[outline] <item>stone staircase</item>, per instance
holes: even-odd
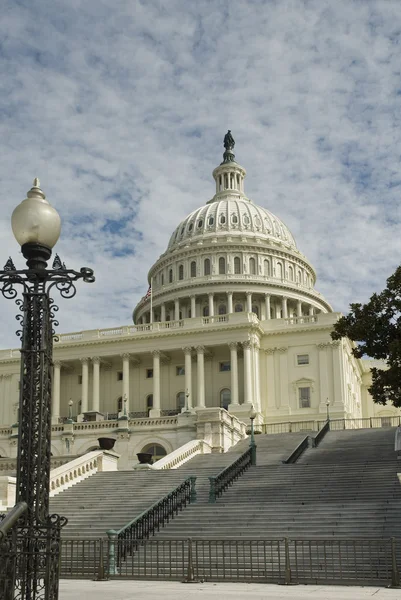
[[[209,476],[214,476],[231,464],[249,447],[249,438],[239,443],[224,454],[199,454],[179,468],[172,470],[147,470],[108,472],[98,473],[51,499],[50,511],[67,517],[69,521],[63,532],[63,537],[92,539],[106,537],[106,531],[110,529],[118,530],[175,488],[189,476],[196,476],[197,505],[207,505],[209,493]],[[277,464],[288,456],[305,436],[305,434],[286,434],[279,436],[256,436],[261,450],[260,459],[263,464]]]
[[[318,448],[309,448],[295,464],[279,464],[285,453],[280,454],[280,437],[287,442],[288,436],[292,435],[302,439],[303,434],[287,434],[283,436],[257,436],[257,466],[251,468],[222,495],[213,506],[204,498],[200,498],[198,503],[190,506],[158,533],[156,538],[231,538],[252,537],[269,539],[287,537],[308,538],[370,538],[401,537],[401,487],[396,474],[401,470],[401,464],[394,451],[394,427],[389,429],[355,430],[328,432]],[[271,438],[275,438],[277,452],[273,461],[269,450]]]

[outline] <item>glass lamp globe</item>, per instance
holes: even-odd
[[[35,178],[32,189],[27,193],[27,198],[18,205],[13,212],[11,220],[13,233],[18,243],[22,246],[26,244],[36,244],[40,246],[44,246],[51,249],[57,243],[61,230],[61,219],[56,209],[52,207],[46,199],[45,195],[41,189],[39,179]]]

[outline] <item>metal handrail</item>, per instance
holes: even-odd
[[[282,461],[283,464],[291,464],[295,463],[298,459],[309,446],[310,442],[310,436],[306,436],[296,447],[288,457],[288,458]]]
[[[128,552],[130,555],[138,546],[139,541],[149,538],[155,531],[159,531],[162,526],[171,519],[188,504],[196,502],[196,476],[190,476],[173,490],[152,505],[123,527],[118,530],[109,530],[107,534],[113,546],[117,543],[117,567],[126,556]]]
[[[315,448],[319,445],[321,441],[324,437],[329,430],[330,432],[330,419],[328,419],[325,424],[316,435],[312,439],[312,446]]]
[[[13,507],[13,508],[0,523],[0,541],[5,538],[8,532],[15,524],[22,515],[27,511],[28,507],[27,502],[20,502]]]
[[[209,503],[214,503],[216,500],[225,490],[229,486],[246,470],[252,465],[252,448],[250,447],[234,462],[223,470],[216,476],[210,476],[209,479],[210,484],[209,497]]]

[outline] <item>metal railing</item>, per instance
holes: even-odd
[[[284,464],[291,464],[295,463],[305,450],[309,448],[310,442],[310,436],[306,436],[296,447],[286,459],[281,462]]]
[[[392,417],[372,417],[357,419],[330,419],[330,430],[356,429],[390,427],[401,426],[401,416],[394,416]],[[327,420],[313,420],[273,423],[267,423],[257,426],[260,433],[267,434],[275,434],[296,432],[319,431],[325,426]]]
[[[392,538],[378,539],[266,539],[241,538],[232,539],[147,539],[137,544],[136,551],[132,552],[129,540],[120,542],[121,548],[125,544],[125,560],[111,573],[108,561],[110,540],[63,540],[62,547],[61,577],[103,579],[108,572],[114,578],[195,581],[265,582],[284,584],[298,583],[400,586],[401,540]]]
[[[190,476],[182,483],[125,526],[117,531],[111,530],[107,532],[110,544],[109,560],[111,572],[119,568],[121,562],[127,558],[127,554],[130,554],[136,550],[139,542],[147,539],[172,519],[188,504],[196,502],[196,477]]]
[[[215,503],[217,498],[222,495],[226,488],[232,484],[236,479],[242,475],[242,473],[250,467],[252,463],[252,448],[248,448],[237,460],[223,470],[216,476],[209,477],[210,486],[209,493],[209,503]]]

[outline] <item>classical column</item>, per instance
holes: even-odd
[[[204,353],[205,349],[204,346],[196,346],[197,358],[197,408],[205,408],[205,387],[204,364]]]
[[[244,356],[244,404],[253,404],[252,391],[252,381],[251,358],[252,345],[249,340],[242,343]]]
[[[81,408],[81,413],[85,413],[88,412],[88,385],[89,379],[88,366],[89,358],[85,357],[80,359],[82,364],[82,385]]]
[[[123,362],[123,374],[122,391],[123,405],[122,407],[124,411],[124,401],[126,409],[127,415],[129,417],[130,405],[129,387],[130,363],[130,353],[124,353],[121,355]]]
[[[288,347],[281,347],[276,349],[279,354],[279,378],[280,386],[279,390],[280,398],[280,408],[282,409],[289,410],[288,370]]]
[[[342,356],[342,346],[340,340],[336,340],[332,342],[331,341],[332,355],[333,383],[333,391],[335,410],[343,410],[346,396],[345,393],[345,380]]]
[[[252,292],[246,292],[247,311],[248,313],[252,312]]]
[[[275,377],[275,361],[274,357],[275,349],[273,348],[269,348],[265,350],[266,358],[266,364],[267,386],[267,408],[273,410],[279,407],[279,403],[276,407],[276,400]]]
[[[303,301],[299,300],[297,302],[297,317],[302,317],[302,302]]]
[[[314,314],[314,308],[311,304],[309,307],[309,316],[313,316]]]
[[[187,409],[191,410],[193,405],[192,400],[192,355],[191,357],[192,347],[184,347],[183,350],[185,357],[185,383],[186,405]]]
[[[233,292],[227,292],[227,310],[228,314],[234,313],[233,312]]]
[[[190,296],[191,308],[191,318],[195,318],[196,316],[196,295],[192,295]]]
[[[266,315],[265,316],[266,320],[272,319],[271,318],[271,314],[270,297],[271,299],[270,294],[265,294],[265,311]]]
[[[209,306],[209,316],[214,316],[214,293],[210,293],[208,294]]]
[[[162,303],[161,306],[161,322],[165,322],[166,320],[166,308],[165,303]]]
[[[326,413],[326,401],[330,400],[329,395],[329,377],[328,368],[327,353],[330,343],[317,343],[319,362],[319,370],[320,392],[320,411],[325,417]]]
[[[287,319],[288,317],[288,301],[287,297],[283,296],[282,299],[282,317],[283,319]]]
[[[253,346],[254,362],[254,407],[256,411],[261,411],[260,390],[260,378],[259,355],[259,349],[260,347],[258,342],[254,342]]]
[[[179,299],[175,299],[175,320],[177,321],[179,320],[180,308],[180,304]]]
[[[150,411],[150,417],[156,417],[160,416],[161,403],[160,398],[160,392],[161,388],[160,381],[160,352],[161,351],[157,350],[152,351],[153,359],[153,407]]]
[[[231,380],[231,405],[239,405],[238,375],[238,363],[237,346],[238,346],[237,342],[229,342],[230,354]]]
[[[93,369],[93,386],[92,409],[93,412],[100,412],[99,409],[100,401],[99,403],[100,387],[100,357],[92,357]]]
[[[57,360],[53,361],[54,368],[53,371],[53,391],[52,414],[52,421],[57,423],[60,416],[60,382],[61,362]]]

